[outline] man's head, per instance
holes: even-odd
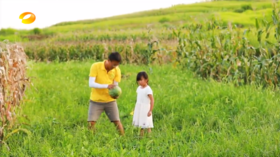
[[[109,55],[108,60],[108,66],[109,70],[111,70],[116,67],[121,63],[121,55],[117,52],[113,52]]]

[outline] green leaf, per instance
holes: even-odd
[[[267,32],[268,32],[271,24],[271,22],[269,22],[268,24],[267,22],[266,31]]]
[[[275,15],[272,15],[272,17],[274,25],[277,25],[278,21]]]
[[[201,50],[201,44],[200,46],[199,41],[195,41],[195,43]]]
[[[248,30],[246,30],[248,29],[244,30],[243,35],[245,36],[247,34]]]
[[[278,35],[279,37],[280,33],[280,25],[278,25],[277,32],[276,32]]]
[[[264,31],[260,30],[258,32],[258,42],[261,43],[261,37],[263,32]]]
[[[3,145],[5,145],[8,151],[10,151],[10,149],[7,143],[3,141],[2,140],[0,144],[2,143]],[[1,146],[1,145],[0,145]],[[0,147],[1,148],[1,147]]]
[[[270,33],[268,32],[266,36],[266,39],[269,38]]]
[[[267,22],[264,18],[263,20],[261,20],[263,25],[265,25],[263,26],[267,25]]]
[[[8,135],[4,137],[4,141],[5,141],[11,136],[16,133],[21,131],[24,132],[29,136],[31,135],[31,132],[25,129],[19,128],[20,129],[16,129],[11,132],[7,134]]]
[[[258,19],[255,19],[255,21],[257,29],[259,29],[259,24]]]
[[[173,35],[177,37],[179,36],[177,34],[174,28],[173,31]]]
[[[267,40],[265,42],[271,45],[275,45],[274,44]]]

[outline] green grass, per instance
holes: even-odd
[[[79,26],[81,24],[88,24],[89,26],[103,28],[98,26],[104,26],[103,23],[108,23],[105,25],[118,24],[122,24],[123,27],[125,23],[135,22],[140,24],[144,22],[148,23],[152,21],[157,24],[156,18],[157,19],[168,16],[171,21],[175,21],[182,20],[177,18],[179,14],[192,15],[198,17],[202,17],[210,13],[221,13],[221,14],[225,11],[233,11],[236,9],[240,8],[244,5],[250,5],[258,11],[260,11],[267,8],[271,9],[271,2],[267,1],[268,2],[243,2],[231,1],[229,2],[210,2],[199,3],[187,5],[177,5],[169,8],[146,11],[136,13],[128,14],[106,18],[92,20],[88,20],[71,22],[67,22],[59,23],[54,26],[50,27],[50,29],[55,29],[55,28],[59,29],[64,27],[65,29],[69,25],[68,29],[76,27],[75,25]],[[242,16],[251,16],[255,13],[251,13],[249,14],[245,14]],[[142,19],[139,22],[138,19],[140,18]],[[228,20],[227,18],[223,20]]]
[[[28,138],[24,133],[16,134],[9,139],[10,153],[3,146],[1,156],[270,156],[278,156],[280,152],[280,120],[279,113],[280,109],[278,92],[273,92],[268,89],[257,89],[252,86],[235,87],[230,84],[223,84],[212,81],[203,81],[192,76],[191,72],[174,69],[169,65],[159,66],[153,66],[153,73],[149,72],[148,67],[141,66],[125,65],[120,66],[122,73],[125,77],[120,84],[123,93],[118,100],[121,119],[127,134],[123,137],[119,137],[114,127],[103,113],[97,124],[97,132],[95,136],[87,130],[87,115],[90,91],[88,84],[88,75],[92,60],[82,62],[48,63],[39,63],[29,62],[28,74],[32,79],[34,86],[28,90],[24,102],[22,113],[28,116],[30,126],[26,126],[33,134]],[[136,73],[142,70],[146,70],[150,78],[150,85],[154,92],[155,104],[153,115],[154,115],[154,126],[152,138],[138,139],[139,130],[132,127],[132,118],[129,114],[133,109],[136,97]]]
[[[221,20],[226,22],[231,21],[248,27],[254,25],[254,18],[261,18],[263,12],[271,11],[271,3],[269,2],[213,2],[209,3],[202,3],[187,5],[179,5],[172,7],[164,9],[148,11],[130,14],[101,19],[93,20],[78,21],[74,22],[68,22],[60,23],[45,29],[42,31],[66,33],[72,31],[102,29],[101,30],[113,28],[116,29],[120,29],[135,28],[133,29],[145,28],[147,24],[153,24],[155,28],[160,28],[164,27],[160,24],[162,19],[167,19],[166,22],[172,25],[176,26],[179,22],[188,23],[192,23],[192,17],[196,18],[203,21],[205,18],[210,17],[216,14],[221,14]],[[239,13],[232,12],[239,8],[244,5],[250,5],[254,7],[255,11]]]

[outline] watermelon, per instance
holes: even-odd
[[[115,88],[109,89],[109,95],[114,98],[119,97],[121,95],[122,91],[120,87],[118,86],[113,87]]]

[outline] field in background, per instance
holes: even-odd
[[[160,44],[159,48],[165,49],[168,51],[176,51],[178,38],[174,33],[174,29],[183,28],[182,34],[188,34],[193,30],[204,28],[198,33],[209,33],[209,30],[205,29],[212,22],[216,20],[220,23],[215,27],[220,27],[220,30],[227,29],[229,24],[238,28],[242,31],[252,27],[252,31],[257,32],[255,28],[255,19],[271,21],[272,1],[252,2],[229,1],[231,2],[218,1],[216,2],[207,2],[188,5],[178,5],[164,9],[140,12],[136,13],[95,20],[88,20],[72,22],[65,22],[43,29],[24,30],[2,29],[0,32],[0,40],[7,39],[11,41],[23,42],[25,50],[30,58],[41,61],[52,61],[58,59],[62,61],[73,60],[93,59],[102,60],[107,51],[121,51],[126,56],[126,63],[147,63],[146,58],[141,58],[149,49],[147,45],[149,42],[158,41]],[[246,37],[252,46],[259,46],[256,35]],[[165,62],[170,61],[170,55],[165,55]],[[134,61],[134,58],[139,58],[140,55],[140,61]],[[273,36],[268,37],[272,43]],[[129,59],[133,61],[128,62]]]
[[[89,39],[102,40],[102,36],[108,32],[110,34],[109,38],[115,38],[115,35],[117,39],[129,38],[133,36],[138,36],[143,33],[147,33],[146,28],[159,29],[167,29],[192,24],[195,20],[201,23],[210,17],[215,16],[219,17],[226,25],[229,21],[242,27],[246,27],[253,26],[255,18],[262,18],[266,14],[271,12],[271,1],[259,2],[241,2],[236,1],[224,2],[207,2],[188,5],[178,5],[168,8],[157,10],[147,11],[101,19],[59,23],[53,26],[43,29],[24,30],[2,29],[0,32],[0,40],[8,39],[11,41],[23,41],[28,38],[31,39],[36,40],[47,37],[49,35],[57,36],[58,35],[65,35],[64,39],[58,38],[52,40],[78,40],[76,39],[84,40],[86,35]],[[21,39],[25,36],[27,38]],[[168,32],[164,33],[168,35]]]

